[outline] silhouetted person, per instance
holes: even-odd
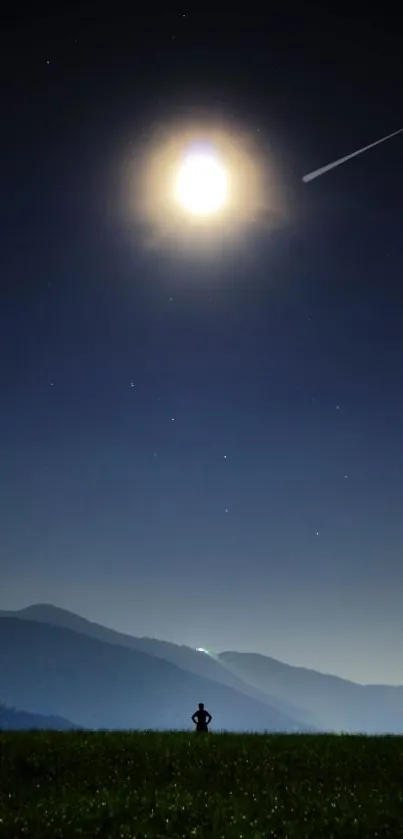
[[[212,720],[212,716],[204,707],[204,703],[199,703],[198,709],[192,716],[192,720],[196,727],[196,733],[208,732],[208,726]]]

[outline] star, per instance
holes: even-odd
[[[320,534],[320,531],[317,531],[316,534],[317,538]]]
[[[223,455],[223,459],[227,459],[227,455]]]
[[[175,417],[172,417],[171,420],[171,422],[175,422]]]
[[[225,508],[225,513],[228,513],[229,512],[228,508]]]

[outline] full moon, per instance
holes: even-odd
[[[242,130],[228,117],[223,125],[222,115],[216,120],[212,117],[193,115],[191,119],[171,121],[165,125],[157,121],[150,133],[145,132],[140,150],[121,165],[122,208],[130,215],[144,238],[144,247],[151,250],[166,247],[198,259],[208,260],[225,251],[232,251],[243,243],[251,228],[262,227],[270,231],[284,224],[286,207],[277,178],[274,161],[268,167],[265,149],[260,148],[259,137],[255,131]],[[137,239],[132,240],[132,229],[130,224],[127,231],[131,247]]]
[[[201,216],[207,216],[216,213],[226,204],[228,196],[228,179],[226,171],[214,157],[206,154],[194,154],[187,155],[179,168],[175,183],[175,196],[180,205],[191,214]]]

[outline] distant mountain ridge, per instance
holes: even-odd
[[[304,720],[303,708],[309,708],[316,726],[320,729],[326,730],[377,733],[403,733],[403,687],[363,685],[305,668],[289,665],[257,653],[242,653],[229,651],[220,653],[220,660],[224,661],[236,673],[262,691],[270,691],[286,701],[297,695],[301,713],[300,718]]]
[[[116,644],[166,660],[192,673],[226,685],[261,702],[268,703],[294,718],[299,719],[300,710],[295,704],[271,695],[250,683],[227,666],[225,662],[215,659],[192,648],[152,638],[131,636],[90,621],[73,613],[50,604],[36,604],[15,612],[0,611],[0,617],[16,617],[23,620],[32,620],[66,628],[89,636],[110,644]],[[309,711],[304,711],[304,725],[314,725],[313,721],[310,717]]]
[[[198,699],[211,695],[211,702],[219,702],[220,710],[218,716],[222,727],[231,728],[235,721],[222,706],[218,694],[213,697],[214,690],[229,689],[239,702],[257,702],[253,711],[244,704],[236,725],[243,719],[243,728],[259,730],[278,726],[284,730],[297,730],[360,731],[370,733],[403,733],[403,687],[381,685],[363,686],[347,680],[305,668],[292,666],[260,654],[227,651],[211,656],[188,647],[150,638],[138,638],[123,634],[51,605],[38,604],[16,612],[0,612],[0,668],[1,664],[1,622],[10,615],[21,624],[28,621],[31,625],[36,623],[64,629],[98,641],[106,646],[148,657],[140,660],[155,668],[169,664],[177,669],[169,673],[172,680],[178,679],[178,671],[190,678],[200,678]],[[264,706],[271,723],[266,727],[261,715]],[[160,684],[160,690],[164,696],[164,685]],[[69,718],[74,717],[62,709]]]
[[[4,705],[0,704],[0,731],[11,730],[31,730],[35,729],[46,730],[72,730],[78,728],[67,720],[57,716],[47,716],[29,713],[25,711]]]
[[[1,693],[4,702],[35,714],[60,715],[85,728],[157,728],[192,728],[190,717],[200,700],[212,709],[215,729],[244,730],[280,730],[287,731],[306,730],[307,726],[268,703],[261,702],[228,686],[183,669],[169,661],[141,651],[101,641],[85,634],[50,623],[3,616],[0,620],[0,655]]]

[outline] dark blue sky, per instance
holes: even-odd
[[[403,683],[402,629],[403,551],[403,347],[402,280],[403,140],[398,137],[307,185],[301,175],[401,127],[402,38],[393,17],[346,18],[309,4],[303,13],[236,16],[174,9],[162,15],[137,16],[116,4],[106,14],[90,3],[81,11],[21,13],[8,21],[1,36],[2,73],[0,307],[0,608],[19,608],[34,602],[52,602],[124,631],[217,649],[251,650],[362,681]],[[238,241],[184,253],[179,240],[147,249],[149,230],[139,215],[129,213],[130,194],[139,184],[138,163],[151,137],[199,114],[236,126],[252,139],[263,177],[274,172],[283,208],[280,222],[254,224]]]

